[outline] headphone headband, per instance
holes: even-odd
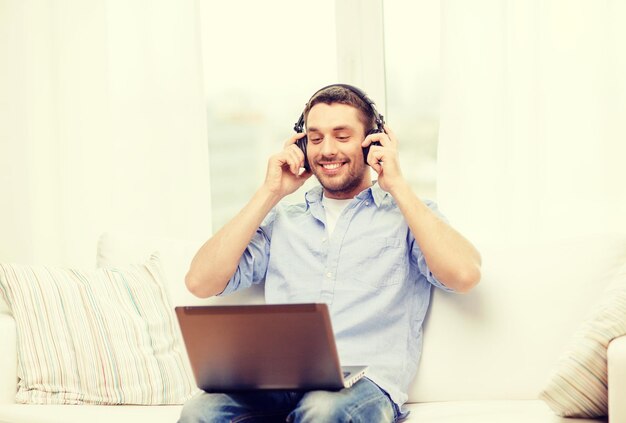
[[[336,83],[334,84],[328,85],[316,91],[305,105],[305,110],[318,93],[332,87],[342,87],[354,93],[369,106],[373,113],[377,127],[379,132],[384,132],[384,117],[377,110],[374,103],[367,95],[364,91],[354,86],[347,84]],[[299,119],[294,126],[294,130],[298,133],[302,132],[304,128],[304,110]]]

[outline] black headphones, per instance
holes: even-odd
[[[356,87],[346,84],[333,84],[324,87],[314,93],[307,103],[307,106],[314,97],[320,92],[331,87],[342,87],[349,90],[355,94],[369,106],[375,119],[376,127],[366,132],[366,136],[375,133],[384,133],[384,119],[383,115],[379,114],[375,106],[375,104],[363,91]],[[303,152],[305,157],[304,162],[304,166],[305,170],[309,171],[310,167],[307,156],[307,146],[308,140],[306,135],[295,142],[296,144]],[[305,117],[303,112],[294,126],[294,130],[298,133],[302,133],[304,129]],[[382,145],[378,142],[374,142],[369,146],[363,148],[363,155],[365,163],[367,163],[367,157],[369,153],[369,150],[372,145]]]

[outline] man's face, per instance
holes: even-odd
[[[359,118],[359,110],[352,106],[338,103],[329,104],[319,103],[310,109],[307,119],[307,134],[308,140],[307,155],[311,169],[325,190],[325,195],[330,198],[343,199],[352,198],[360,192],[371,185],[369,178],[369,170],[364,162],[361,144],[365,137],[364,125]]]

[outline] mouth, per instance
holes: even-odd
[[[342,167],[347,163],[345,162],[325,162],[323,163],[318,163],[321,168],[322,168],[324,173],[327,174],[334,174],[339,172]]]

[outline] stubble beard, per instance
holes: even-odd
[[[359,187],[367,176],[367,168],[364,164],[362,167],[354,169],[349,168],[347,173],[338,177],[329,177],[318,171],[316,166],[313,172],[316,177],[326,192],[332,194],[332,196],[340,198],[354,193],[352,192]],[[350,166],[352,162],[348,162],[343,166]]]

